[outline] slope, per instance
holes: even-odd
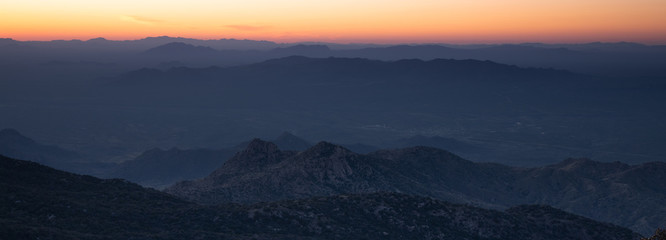
[[[100,239],[347,239],[355,238],[374,239],[546,239],[637,239],[638,235],[627,229],[594,221],[544,206],[527,206],[504,212],[448,203],[426,198],[393,193],[379,193],[356,195],[344,195],[248,205],[227,204],[204,207],[181,201],[163,193],[120,180],[106,180],[63,172],[30,162],[0,157],[0,231],[0,237],[11,239],[63,239],[67,238]]]

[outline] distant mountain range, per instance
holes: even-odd
[[[386,191],[433,197],[441,200],[499,209],[521,204],[547,204],[595,219],[629,227],[640,232],[649,233],[666,221],[666,180],[666,163],[656,162],[632,166],[620,163],[604,163],[583,159],[569,159],[556,165],[534,168],[517,168],[496,164],[470,162],[446,151],[425,147],[419,147],[391,150],[383,150],[366,154],[357,154],[337,145],[321,142],[303,152],[282,151],[274,144],[256,139],[245,150],[237,154],[209,176],[200,180],[180,182],[165,191],[190,201],[206,204],[217,204],[225,202],[236,202],[247,203],[307,198],[314,196],[332,196],[340,194],[356,194]]]
[[[292,56],[242,66],[192,68],[164,58],[165,66],[182,66],[163,69],[145,68],[73,85],[66,84],[69,79],[61,74],[46,74],[38,79],[52,79],[37,89],[24,76],[37,72],[24,69],[13,70],[6,79],[24,79],[25,86],[0,88],[0,107],[13,117],[0,119],[0,124],[22,128],[40,128],[54,138],[49,142],[72,141],[67,139],[86,139],[74,143],[72,149],[82,153],[99,152],[109,158],[124,155],[127,160],[154,146],[165,148],[176,146],[214,149],[231,146],[241,139],[275,134],[275,130],[292,129],[311,139],[324,139],[338,143],[360,143],[370,147],[391,148],[385,141],[416,135],[444,136],[479,148],[472,151],[461,151],[451,144],[447,149],[474,161],[491,161],[522,166],[539,166],[569,157],[586,157],[608,161],[635,163],[663,160],[664,127],[661,123],[666,113],[662,105],[666,84],[662,80],[603,78],[544,68],[525,68],[488,61],[439,59],[427,61],[415,60],[382,61],[356,58],[313,58]],[[47,127],[39,121],[47,113],[54,127]],[[79,72],[68,67],[49,66],[67,72]],[[61,129],[56,135],[52,129]],[[87,71],[78,74],[89,76]]]
[[[160,36],[158,37],[148,37],[143,39],[133,40],[109,40],[102,38],[96,38],[88,40],[64,40],[42,41],[18,41],[11,39],[1,39],[0,46],[4,44],[12,44],[44,48],[65,48],[75,50],[75,49],[98,50],[116,50],[120,49],[129,50],[144,50],[162,45],[178,42],[193,45],[210,47],[222,50],[224,49],[245,50],[251,50],[271,49],[283,46],[283,45],[268,41],[243,40],[235,39],[227,39],[205,40],[177,37]]]
[[[84,52],[108,55],[106,61],[112,60],[117,63],[124,64],[141,62],[138,67],[153,66],[165,60],[158,58],[139,59],[135,54],[143,51],[153,52],[174,48],[176,44],[192,46],[188,48],[179,48],[179,51],[159,51],[164,58],[183,61],[187,66],[232,65],[252,63],[295,55],[311,57],[335,57],[364,58],[393,61],[403,59],[413,59],[430,60],[439,58],[488,60],[527,67],[555,68],[590,74],[633,76],[666,76],[663,67],[666,62],[666,46],[661,45],[653,46],[627,42],[611,43],[562,44],[544,44],[536,43],[514,44],[462,45],[439,44],[421,45],[396,45],[305,43],[281,44],[275,42],[231,39],[203,40],[162,36],[136,40],[114,41],[100,38],[83,41],[78,40],[62,41],[16,41],[8,38],[0,42],[0,50],[15,60],[22,59],[22,56],[31,55],[63,60],[68,59],[75,61],[96,61],[105,59]],[[218,51],[200,51],[205,48]],[[216,58],[210,58],[211,54],[215,54]],[[204,59],[197,60],[196,55]],[[41,50],[41,55],[35,54]]]
[[[106,180],[59,171],[31,162],[16,160],[0,156],[0,188],[3,194],[0,200],[0,235],[9,239],[53,239],[74,238],[97,239],[266,239],[508,239],[567,239],[588,240],[638,239],[638,235],[627,229],[574,215],[546,206],[535,205],[514,207],[505,211],[488,210],[464,205],[453,204],[427,198],[394,193],[351,194],[247,205],[223,204],[212,206],[201,206],[179,200],[169,195],[118,179]]]
[[[520,101],[528,99],[533,102],[554,101],[548,97],[557,97],[564,101],[569,97],[579,97],[576,87],[595,87],[594,79],[562,71],[549,69],[521,68],[487,61],[438,59],[429,61],[407,60],[388,62],[364,59],[338,58],[310,58],[293,56],[244,66],[221,68],[217,67],[201,68],[174,68],[164,71],[153,69],[143,69],[127,73],[110,81],[115,87],[122,87],[127,101],[141,102],[132,97],[151,97],[151,102],[158,101],[168,103],[177,99],[181,103],[196,101],[205,104],[235,104],[230,106],[270,107],[270,106],[327,108],[331,106],[343,106],[350,108],[370,106],[375,110],[398,109],[408,106],[421,108],[431,106],[441,106],[471,109],[470,105],[483,104],[488,109],[493,109],[487,104],[503,104],[510,98]],[[199,94],[190,94],[196,90]]]
[[[536,68],[524,68],[487,61],[438,59],[429,61],[413,60],[385,61],[351,58],[323,58],[287,57],[249,65],[230,67],[187,68],[183,67],[166,70],[146,69],[133,71],[113,79],[98,92],[101,99],[113,99],[114,103],[132,106],[143,103],[162,106],[195,106],[199,108],[238,109],[250,109],[264,113],[279,109],[274,115],[283,116],[280,120],[263,122],[256,126],[274,126],[282,122],[297,122],[300,127],[313,131],[322,131],[320,126],[305,127],[313,123],[330,120],[337,131],[326,132],[326,138],[336,142],[360,142],[372,145],[383,145],[387,136],[373,137],[376,141],[342,140],[330,138],[344,128],[344,136],[380,134],[406,134],[410,129],[425,132],[433,128],[436,134],[442,136],[452,132],[458,141],[466,139],[479,143],[483,151],[473,150],[474,155],[452,148],[455,152],[482,162],[492,158],[499,162],[535,166],[572,156],[584,156],[593,158],[633,162],[662,160],[660,144],[634,144],[638,141],[664,143],[657,133],[665,131],[657,125],[635,125],[637,119],[662,119],[664,112],[657,104],[663,101],[664,82],[635,79],[631,81],[593,77],[559,70]],[[113,97],[123,93],[123,100]]]

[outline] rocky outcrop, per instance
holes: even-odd
[[[418,147],[390,150],[382,150],[367,154],[357,154],[337,145],[322,141],[304,152],[281,151],[273,144],[256,139],[249,147],[206,178],[195,181],[181,182],[165,190],[186,200],[206,204],[215,204],[231,202],[248,203],[344,194],[385,191],[432,197],[438,199],[488,208],[501,209],[522,204],[545,204],[595,219],[629,227],[646,234],[650,233],[666,220],[666,187],[663,183],[666,175],[666,163],[649,163],[633,166],[617,162],[611,163],[598,162],[587,159],[568,159],[558,164],[536,168],[517,168],[491,163],[477,163],[465,160],[447,151],[428,147]]]

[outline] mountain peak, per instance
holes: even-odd
[[[98,38],[93,38],[86,41],[87,42],[107,42],[108,40],[102,37],[96,37]]]
[[[0,38],[0,44],[14,44],[19,42],[11,38]]]

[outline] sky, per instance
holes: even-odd
[[[115,40],[139,39],[151,36],[165,36],[207,39],[233,38],[290,42],[312,41],[346,43],[509,43],[530,42],[563,43],[632,41],[649,44],[666,44],[666,0],[382,0],[287,0],[279,1],[257,0],[23,0],[0,0],[0,38],[12,38],[18,40],[90,39],[100,37]]]

